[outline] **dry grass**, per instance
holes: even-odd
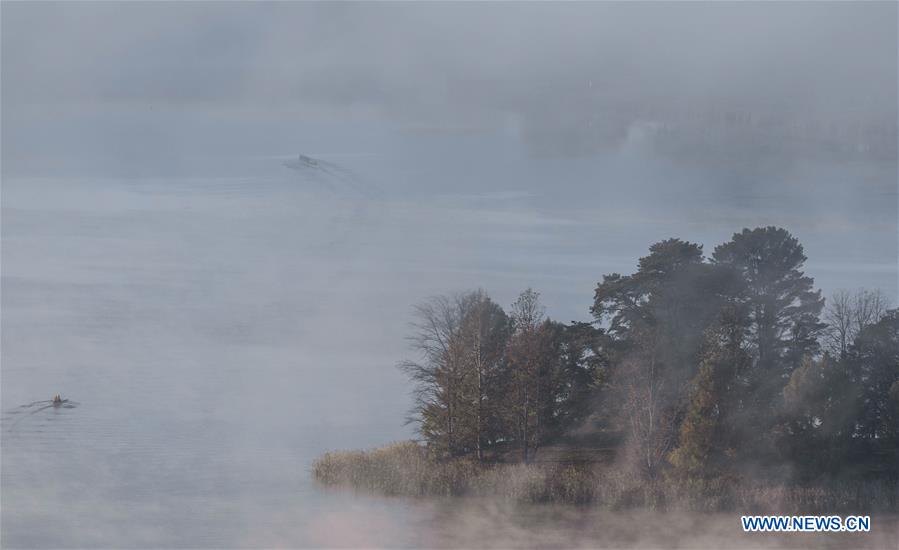
[[[323,484],[348,486],[384,495],[425,496],[441,496],[460,495],[467,491],[471,479],[477,478],[479,467],[473,461],[462,459],[440,462],[433,459],[425,448],[413,442],[399,442],[369,451],[334,452],[323,455],[313,465],[313,477]]]
[[[830,483],[825,486],[805,487],[786,485],[741,484],[720,479],[680,481],[667,479],[647,480],[604,466],[592,464],[480,464],[469,458],[441,461],[436,459],[423,447],[413,442],[401,442],[368,451],[334,452],[325,454],[313,464],[313,477],[323,485],[344,486],[372,493],[393,496],[486,496],[514,502],[594,505],[612,509],[645,508],[649,509],[699,511],[705,512],[731,510],[754,513],[802,514],[899,510],[899,487],[895,482],[875,481],[848,483]]]

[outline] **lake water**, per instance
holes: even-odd
[[[633,265],[632,238],[650,243],[657,225],[626,239],[618,228],[618,244],[587,261],[584,252],[610,230],[533,208],[522,193],[464,196],[392,197],[350,189],[324,190],[275,176],[269,178],[132,180],[7,179],[3,184],[2,237],[2,546],[7,548],[144,547],[164,548],[257,547],[687,546],[794,546],[881,547],[896,534],[896,518],[885,519],[871,536],[745,536],[738,532],[738,517],[602,513],[583,510],[503,506],[475,501],[422,501],[378,498],[320,489],[309,478],[310,461],[328,449],[366,447],[411,436],[401,422],[409,405],[408,387],[394,364],[407,353],[404,337],[412,303],[437,292],[485,285],[504,305],[528,284],[542,289],[554,317],[585,319],[593,285],[601,273]],[[70,400],[67,407],[27,406],[58,393]]]

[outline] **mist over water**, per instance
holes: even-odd
[[[310,460],[326,450],[372,446],[412,435],[401,423],[409,404],[408,387],[393,365],[404,354],[410,302],[448,288],[484,285],[506,301],[524,285],[538,285],[552,300],[553,316],[582,319],[595,274],[631,264],[631,258],[587,253],[590,243],[577,243],[578,232],[621,235],[616,223],[566,217],[530,194],[388,196],[377,199],[320,191],[286,169],[280,178],[119,180],[8,179],[3,188],[3,543],[10,547],[433,546],[469,546],[478,531],[451,527],[484,519],[480,512],[458,518],[454,507],[323,492],[308,479]],[[515,511],[493,512],[512,531],[487,534],[484,545],[589,546],[600,539],[616,545],[664,544],[667,537],[639,539],[625,515],[591,519],[592,512],[564,512],[562,521],[537,528]],[[32,407],[36,412],[23,417],[18,407],[57,393],[78,402],[77,408]],[[622,540],[568,525],[591,525],[620,522]],[[736,532],[736,518],[720,516],[721,531]],[[704,543],[685,532],[687,546]]]
[[[704,244],[706,253],[744,227],[783,225],[805,245],[806,271],[827,294],[839,288],[879,288],[897,302],[897,176],[895,114],[896,69],[894,4],[865,9],[743,6],[731,12],[687,6],[529,6],[513,16],[495,6],[187,5],[5,5],[3,11],[2,330],[0,545],[14,548],[131,547],[717,547],[723,539],[738,547],[883,547],[899,529],[895,518],[875,519],[871,536],[751,536],[740,533],[737,515],[694,516],[506,506],[480,501],[409,501],[322,490],[309,479],[310,461],[327,450],[369,447],[414,435],[402,422],[411,404],[409,384],[394,365],[406,355],[411,306],[430,295],[481,287],[505,307],[526,287],[538,289],[554,320],[588,320],[594,287],[604,273],[630,272],[651,243],[674,236]],[[329,170],[297,170],[283,165],[303,153]],[[71,406],[43,407],[58,392]],[[755,45],[753,30],[764,29],[768,46]]]

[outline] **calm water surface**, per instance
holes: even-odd
[[[409,404],[406,385],[393,365],[402,356],[410,303],[435,292],[490,283],[505,304],[525,284],[514,266],[491,263],[491,258],[516,258],[515,249],[537,267],[529,280],[556,295],[563,318],[583,308],[596,265],[565,264],[561,275],[553,242],[580,228],[516,208],[497,209],[484,197],[475,208],[459,197],[415,204],[347,191],[323,193],[286,178],[248,180],[10,180],[3,183],[2,358],[2,546],[11,548],[138,547],[296,547],[719,546],[723,539],[736,546],[877,546],[896,539],[895,517],[876,524],[870,537],[746,536],[738,532],[737,517],[601,513],[583,510],[503,506],[477,501],[423,501],[377,498],[319,489],[309,478],[310,461],[327,449],[367,447],[411,435],[400,423]],[[71,401],[60,408],[37,403],[58,393]]]

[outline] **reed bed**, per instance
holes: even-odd
[[[650,480],[605,466],[595,464],[499,463],[481,463],[467,457],[439,461],[424,447],[409,440],[366,451],[330,452],[314,461],[312,476],[323,485],[348,487],[378,495],[419,497],[434,496],[480,496],[521,503],[556,503],[597,506],[614,510],[640,508],[657,510],[714,511],[738,511],[749,513],[793,514],[882,512],[899,511],[899,485],[895,482],[880,480],[849,482],[834,482],[816,486],[803,486],[784,484],[769,485],[720,479],[677,480],[665,478]]]

